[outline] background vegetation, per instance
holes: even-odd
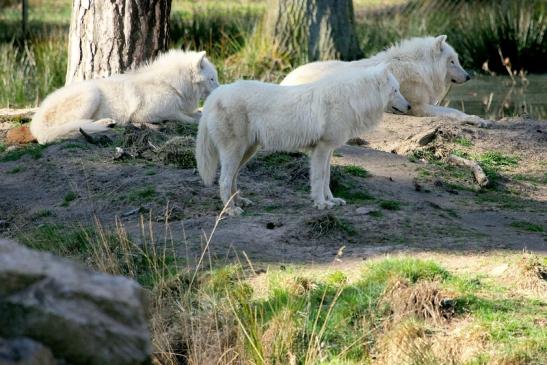
[[[506,73],[506,66],[514,71],[545,72],[547,67],[543,61],[547,55],[547,42],[545,10],[546,2],[539,0],[518,1],[500,0],[455,1],[443,0],[356,0],[355,4],[358,36],[366,56],[372,55],[402,38],[413,36],[436,34],[448,34],[449,42],[459,51],[464,66],[477,70],[484,68],[500,73]],[[171,46],[206,50],[219,68],[222,83],[239,78],[252,78],[278,82],[290,69],[307,60],[301,55],[292,60],[274,49],[260,37],[260,20],[266,7],[265,0],[210,0],[200,1],[174,0],[171,19]],[[20,10],[16,5],[2,5],[0,11],[0,105],[24,106],[37,104],[45,95],[63,84],[66,70],[66,48],[71,2],[67,0],[30,0],[29,31],[26,38],[21,35]]]

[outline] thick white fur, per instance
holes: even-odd
[[[80,128],[89,133],[103,131],[114,124],[124,125],[129,122],[142,123],[151,123],[166,120],[193,121],[200,99],[205,97],[219,85],[215,68],[207,59],[204,52],[173,50],[159,56],[155,61],[130,72],[101,79],[88,80],[68,85],[54,92],[45,99],[30,124],[30,132],[41,144],[77,135]]]
[[[405,40],[382,52],[370,58],[352,62],[334,61],[324,61],[311,63],[301,66],[289,73],[280,85],[297,85],[312,82],[328,75],[338,73],[345,69],[358,69],[372,66],[382,63],[388,63],[389,69],[400,83],[401,92],[412,105],[409,114],[417,116],[441,116],[475,124],[483,127],[488,126],[488,122],[476,116],[466,114],[458,110],[437,105],[445,95],[451,83],[463,83],[469,79],[469,75],[460,65],[457,54],[454,50],[446,41],[446,35],[435,37],[422,37]]]
[[[381,120],[384,108],[390,103],[406,111],[409,105],[398,91],[398,82],[383,64],[375,67],[351,70],[309,84],[287,87],[255,81],[240,81],[219,87],[206,100],[199,126],[196,149],[197,166],[204,183],[209,186],[213,183],[219,161],[222,165],[219,182],[221,199],[227,206],[227,214],[238,215],[243,211],[230,199],[233,195],[239,205],[250,204],[248,200],[236,195],[237,189],[236,179],[240,169],[254,154],[259,146],[270,151],[294,151],[305,148],[311,150],[310,176],[311,184],[311,196],[317,208],[322,209],[346,203],[341,199],[334,198],[329,188],[330,170],[330,160],[333,150],[343,144],[348,139],[374,126]]]

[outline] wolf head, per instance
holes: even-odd
[[[433,51],[435,54],[435,58],[438,59],[438,66],[442,72],[446,75],[445,78],[446,84],[453,83],[461,84],[471,79],[470,75],[464,70],[459,61],[458,55],[452,47],[446,42],[447,36],[445,35],[440,35],[434,39]]]
[[[201,96],[204,98],[208,96],[213,90],[219,86],[218,77],[216,69],[214,65],[207,59],[205,50],[197,53],[194,65],[193,82],[199,91]]]
[[[411,110],[411,105],[400,92],[400,86],[398,81],[389,69],[388,64],[382,63],[373,67],[377,69],[379,77],[378,78],[379,89],[384,99],[384,103],[385,107],[384,111],[394,113],[403,114]]]

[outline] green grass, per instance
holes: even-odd
[[[28,232],[19,234],[18,241],[32,248],[39,250],[48,251],[61,256],[78,258],[83,260],[90,252],[92,248],[88,238],[91,230],[80,227],[71,227],[55,224],[44,224]]]
[[[77,193],[71,191],[71,192],[66,193],[63,199],[63,203],[60,205],[63,207],[68,207],[72,201],[73,201],[78,197]]]
[[[54,214],[51,210],[45,209],[41,209],[32,214],[32,219],[36,219],[50,217],[54,215]]]
[[[345,173],[356,177],[360,177],[365,178],[370,176],[370,173],[365,169],[359,166],[355,165],[343,165],[345,166],[341,166],[341,171]]]
[[[127,194],[123,198],[129,202],[147,202],[153,200],[157,195],[157,193],[154,187],[150,186],[145,186],[147,187],[138,188],[131,191]]]
[[[1,153],[0,154],[0,162],[16,161],[27,155],[36,160],[41,158],[43,150],[48,147],[46,146],[48,145],[32,144],[27,145],[23,146],[16,149]]]
[[[15,166],[15,167],[7,171],[7,173],[12,174],[16,174],[21,172],[25,170],[26,169],[22,166]]]
[[[381,208],[388,210],[394,210],[392,211],[400,210],[401,204],[400,202],[392,200],[381,200],[379,204]]]
[[[515,156],[507,155],[497,151],[489,151],[479,156],[478,160],[483,167],[494,168],[504,167],[511,166],[517,166],[520,159]]]
[[[469,147],[473,146],[473,142],[469,139],[464,137],[458,137],[454,142],[460,145],[465,147]]]
[[[375,210],[370,212],[367,214],[375,218],[382,218],[384,216],[382,212],[382,211],[378,210]]]
[[[544,232],[544,228],[540,225],[524,221],[514,221],[512,222],[511,222],[510,226],[518,229],[530,232],[540,232],[538,233]]]
[[[369,176],[367,171],[356,166],[334,166],[331,170],[331,178],[330,187],[334,196],[346,200],[346,202],[350,204],[373,200],[374,196],[370,195],[363,183],[363,178]]]
[[[487,152],[473,157],[477,161],[484,171],[489,180],[489,186],[496,188],[500,181],[503,173],[508,167],[517,166],[519,162],[519,158],[515,156],[507,155],[497,151],[488,151]]]
[[[280,167],[289,163],[295,160],[295,158],[303,157],[301,153],[276,152],[275,152],[267,155],[262,158],[262,160],[266,166],[274,168]]]
[[[486,298],[473,294],[460,297],[457,305],[465,308],[465,312],[471,313],[477,320],[491,338],[491,342],[497,344],[501,350],[499,355],[519,358],[528,361],[516,362],[529,364],[541,363],[541,358],[546,359],[547,344],[545,340],[547,333],[545,326],[536,325],[538,316],[545,318],[547,311],[544,302],[537,300],[532,300],[521,298],[513,299],[499,298]]]

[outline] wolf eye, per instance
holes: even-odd
[[[451,64],[454,64],[455,63],[454,60],[451,60]]]

